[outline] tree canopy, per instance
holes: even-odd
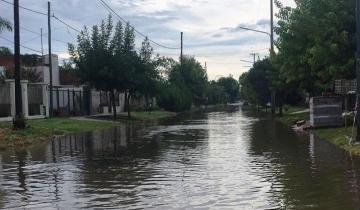
[[[356,46],[355,13],[355,1],[341,0],[296,0],[294,8],[284,6],[279,0],[274,1],[279,10],[276,15],[279,21],[275,28],[278,38],[274,41],[278,50],[268,58],[256,63],[252,69],[240,77],[240,81],[242,90],[242,96],[262,105],[268,100],[269,91],[274,90],[277,92],[276,97],[278,104],[281,107],[283,101],[287,103],[293,103],[299,100],[299,96],[309,93],[311,95],[319,95],[323,92],[333,87],[334,80],[341,79],[351,79],[355,78],[355,56]]]

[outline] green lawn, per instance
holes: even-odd
[[[285,122],[284,123],[292,126],[293,125],[297,122],[303,120],[309,120],[310,118],[310,114],[309,112],[294,114],[296,112],[302,111],[306,110],[306,107],[301,107],[289,106],[285,106],[283,112],[283,116],[278,119],[283,122]]]
[[[27,128],[23,130],[12,130],[12,123],[0,123],[0,149],[5,149],[11,147],[17,147],[24,146],[45,141],[50,139],[54,136],[59,135],[63,135],[72,133],[76,133],[101,130],[109,128],[116,126],[116,122],[109,120],[93,120],[84,118],[80,120],[75,119],[71,118],[53,118],[55,119],[32,120],[27,120]],[[151,113],[145,112],[133,112],[130,120],[141,121],[156,120],[158,119],[176,116],[176,113],[161,111],[155,111]],[[126,113],[121,113],[120,116],[121,120],[128,121]]]
[[[145,121],[162,119],[165,118],[172,117],[176,116],[176,113],[172,112],[162,111],[154,111],[150,113],[145,111],[141,111],[143,112],[132,112],[131,115],[131,120]],[[127,113],[122,113],[119,115],[121,118],[122,119],[126,119],[127,117]]]
[[[0,123],[0,148],[3,149],[8,147],[28,145],[36,142],[40,142],[48,139],[56,135],[63,135],[65,134],[82,132],[93,131],[105,129],[117,125],[112,122],[106,121],[102,122],[77,120],[69,118],[55,118],[53,119],[35,120],[27,121],[27,128],[23,130],[13,130],[11,123]]]

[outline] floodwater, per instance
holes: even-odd
[[[357,209],[360,205],[360,161],[325,141],[315,139],[306,135],[298,135],[286,126],[268,119],[261,119],[234,107],[226,109],[188,115],[155,124],[144,125],[140,124],[121,125],[117,128],[97,133],[90,133],[59,138],[51,142],[21,151],[9,151],[0,153],[0,208],[9,209],[97,209],[101,208],[122,209],[327,209]]]

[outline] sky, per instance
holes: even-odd
[[[249,70],[253,57],[252,53],[257,53],[256,59],[263,58],[269,54],[270,41],[268,35],[239,29],[239,26],[270,32],[270,5],[269,0],[147,0],[104,0],[122,17],[128,21],[140,32],[161,45],[176,48],[180,46],[180,33],[184,32],[184,54],[194,56],[205,68],[205,61],[209,79],[218,79],[219,77],[231,75],[237,79],[242,73]],[[53,14],[77,30],[81,30],[85,25],[90,27],[98,23],[110,14],[98,0],[50,0]],[[43,41],[43,51],[48,52],[47,37],[47,17],[20,8],[20,16],[22,53],[34,53],[41,54],[41,39],[40,32],[42,27],[44,32]],[[53,53],[58,54],[61,59],[68,59],[67,43],[76,43],[76,37],[78,32],[66,26],[52,17],[52,45]],[[47,13],[47,0],[20,0],[20,6]],[[167,49],[153,44],[154,53],[178,59],[180,54],[180,49]],[[13,6],[0,0],[0,16],[13,22]],[[0,36],[0,46],[6,46],[13,50],[13,33],[4,31]],[[280,0],[285,6],[294,6],[293,0]],[[137,47],[139,47],[143,37],[137,34],[136,40]],[[13,0],[4,0],[9,2]],[[115,21],[119,20],[114,17]],[[240,60],[250,61],[245,62]]]

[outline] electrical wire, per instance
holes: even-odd
[[[134,26],[130,25],[130,26],[136,33],[145,38],[148,38],[151,43],[152,43],[160,47],[168,49],[177,50],[182,48],[180,47],[169,47],[159,43],[151,39],[149,39],[148,36],[147,36],[136,29]],[[103,6],[106,9],[111,13],[115,14],[115,16],[119,18],[119,19],[125,23],[129,23],[129,21],[122,17],[103,0],[98,0]]]
[[[47,14],[42,12],[27,8],[19,5],[19,8],[32,12],[40,15],[44,15],[47,16]],[[8,4],[13,5],[14,5],[14,4],[8,1],[4,0],[0,0],[1,1]]]
[[[43,53],[41,51],[33,49],[33,48],[28,47],[21,44],[20,45],[20,46],[31,51],[39,53]],[[11,40],[4,37],[1,37],[0,35],[0,38],[9,42],[13,44],[14,44],[14,41]]]
[[[70,25],[64,21],[57,17],[53,14],[52,17],[69,28],[79,33],[81,33],[81,31]]]

